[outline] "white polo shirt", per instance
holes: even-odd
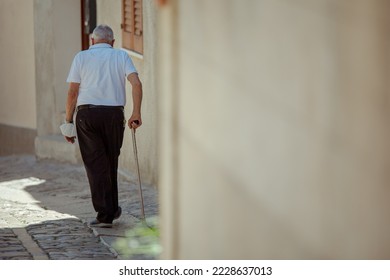
[[[136,70],[128,54],[124,50],[114,49],[111,45],[104,43],[100,43],[91,46],[88,50],[82,51],[77,54],[74,59],[67,79],[68,83],[73,82],[80,83],[79,93],[77,101],[77,106],[86,104],[114,106],[124,106],[126,103],[126,98],[125,85],[127,76],[132,73],[136,73]]]

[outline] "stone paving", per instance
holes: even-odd
[[[93,229],[87,226],[87,221],[94,218],[95,214],[90,199],[89,188],[83,166],[63,163],[47,160],[36,160],[34,156],[28,155],[12,156],[0,157],[0,259],[7,260],[49,259],[54,260],[80,260],[97,259],[102,260],[127,259],[112,247],[117,240],[125,237],[126,231],[136,226],[140,220],[140,213],[138,195],[138,188],[136,182],[121,180],[119,190],[120,204],[123,210],[121,218],[115,221],[112,229]],[[143,186],[146,217],[152,217],[158,215],[157,192],[152,186]],[[144,258],[149,259],[154,257],[146,256],[133,256],[134,259]]]
[[[76,219],[65,219],[67,220],[47,221],[37,225],[30,225],[26,228],[28,233],[43,251],[47,253],[49,259],[61,260],[72,259],[76,260],[83,259],[116,259],[116,255],[110,251],[108,247],[101,243],[100,239],[94,235],[92,230],[78,220]]]
[[[0,244],[2,245],[0,248],[0,259],[5,260],[29,260],[33,259],[33,257],[23,245],[21,241],[19,240],[17,235],[11,230],[13,229],[6,228],[4,229],[0,229]]]

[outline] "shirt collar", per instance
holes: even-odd
[[[92,45],[88,48],[90,49],[101,48],[111,48],[113,47],[109,44],[105,43],[96,43],[98,44]]]

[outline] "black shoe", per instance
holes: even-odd
[[[92,227],[107,228],[112,228],[112,223],[105,223],[101,222],[96,219],[95,219],[91,221],[87,224]]]
[[[118,206],[118,208],[114,215],[114,220],[119,218],[121,216],[122,212],[122,210],[120,206]]]

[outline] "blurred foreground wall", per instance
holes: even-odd
[[[389,170],[390,130],[389,76],[390,2],[380,0],[259,0],[255,1],[215,0],[171,0],[161,8],[160,29],[160,126],[160,185],[164,258],[197,259],[390,259],[390,174]]]

